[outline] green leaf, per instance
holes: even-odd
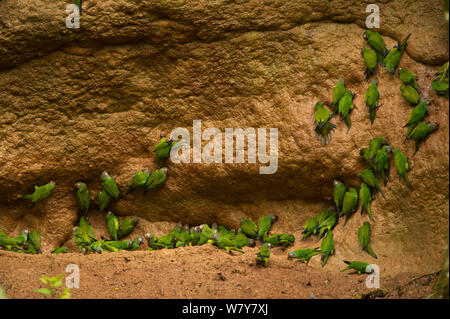
[[[65,288],[60,297],[60,299],[69,299],[71,297],[70,292],[70,288]]]
[[[53,294],[52,290],[51,290],[47,288],[38,288],[40,289],[36,289],[35,291],[42,294],[50,296],[53,296]]]

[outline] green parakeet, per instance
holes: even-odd
[[[439,125],[440,124],[431,124],[423,121],[418,123],[411,133],[407,138],[407,140],[411,140],[415,141],[415,153],[419,150],[419,146],[421,142],[426,140],[432,132],[433,132],[438,129]]]
[[[99,211],[102,212],[109,206],[110,202],[112,197],[105,191],[104,192],[103,190],[99,192],[97,198],[97,202],[99,207]]]
[[[316,255],[320,254],[320,250],[317,248],[313,248],[315,249],[299,249],[292,251],[288,253],[288,259],[296,258],[300,260],[300,261],[304,263],[308,263],[311,258]]]
[[[379,106],[378,99],[379,101],[379,93],[377,85],[378,85],[378,80],[374,79],[370,84],[365,94],[365,100],[366,104],[369,109],[370,120],[372,125],[375,119],[376,112]]]
[[[116,200],[119,200],[120,196],[120,192],[116,182],[105,170],[101,175],[101,182],[103,189],[105,192]]]
[[[317,220],[319,224],[321,223],[329,217],[336,213],[336,211],[334,207],[328,207],[328,208],[320,212],[317,216]]]
[[[358,194],[356,189],[352,187],[351,187],[348,192],[346,192],[344,197],[343,204],[342,215],[345,216],[345,220],[343,226],[344,228],[348,220],[352,213],[356,211],[358,203]]]
[[[171,148],[177,143],[171,140],[166,140],[165,137],[161,137],[161,139],[159,143],[155,146],[154,151],[156,155],[158,163],[160,163],[168,157],[170,153],[171,149]]]
[[[396,46],[385,56],[384,63],[386,67],[386,69],[389,73],[394,74],[395,70],[399,64],[400,62],[401,57],[406,47],[408,39],[412,35],[410,34],[406,36],[406,37],[403,41]]]
[[[90,246],[90,250],[96,253],[102,254],[101,253],[103,252],[103,248],[102,247],[104,243],[103,239],[102,241],[94,241]]]
[[[26,200],[31,200],[31,204],[33,205],[37,202],[46,198],[50,196],[52,191],[55,187],[56,183],[52,181],[47,184],[42,186],[35,186],[35,188],[33,194],[24,194],[22,198]]]
[[[377,59],[379,63],[383,66],[384,66],[384,57],[386,57],[387,56],[389,52],[386,47],[383,39],[379,33],[368,30],[367,29],[364,33],[364,38],[368,43],[377,53],[378,58]]]
[[[321,252],[321,257],[322,267],[324,267],[329,257],[329,256],[334,254],[334,244],[333,235],[332,231],[328,231],[326,236],[323,239],[321,243],[320,254]]]
[[[398,73],[400,79],[404,85],[409,85],[416,89],[416,90],[420,90],[420,88],[418,84],[415,76],[413,72],[408,69],[405,69],[399,68]]]
[[[19,248],[16,246],[22,246],[26,243],[28,239],[29,231],[27,230],[23,230],[21,231],[19,236],[15,238],[13,238],[7,235],[1,230],[0,231],[0,246],[11,246],[11,250],[14,246],[14,248]]]
[[[399,174],[399,179],[404,179],[408,186],[409,188],[411,185],[409,181],[407,171],[408,173],[409,168],[408,161],[406,155],[402,153],[399,149],[395,148],[393,150],[394,160],[394,164]]]
[[[26,230],[21,230],[19,236],[15,237],[13,240],[15,245],[23,245],[27,242],[30,231]]]
[[[315,130],[316,136],[320,143],[325,145],[331,141],[331,134],[334,130],[336,126],[330,122],[331,117],[330,113],[326,107],[320,102],[318,102],[315,107],[315,112],[314,116],[316,125]]]
[[[371,205],[372,197],[370,189],[368,185],[363,182],[361,185],[359,193],[360,204],[361,208],[361,215],[366,211],[371,221],[372,220],[373,222],[373,218],[371,209]]]
[[[385,196],[377,179],[375,175],[371,169],[365,169],[358,173],[358,177],[360,177],[363,182],[373,189],[380,192],[382,195],[384,199],[385,197]]]
[[[257,265],[261,265],[265,267],[267,267],[269,258],[270,258],[270,250],[271,246],[269,243],[265,243],[257,253],[256,262]]]
[[[375,166],[374,159],[370,160],[369,157],[369,148],[361,148],[360,150],[360,154],[363,158],[368,164],[371,168],[375,169]]]
[[[408,130],[406,134],[405,141],[419,122],[421,122],[424,117],[427,113],[427,110],[429,103],[427,100],[421,100],[418,105],[414,107],[411,113],[407,124],[406,124],[402,127],[408,127]]]
[[[128,235],[133,231],[137,224],[139,220],[140,219],[136,216],[134,216],[129,219],[127,218],[122,219],[119,224],[119,229],[118,227],[117,235],[118,239],[120,239]]]
[[[29,253],[36,254],[40,254],[41,252],[41,239],[40,234],[38,231],[34,230],[30,230],[28,235],[27,252]]]
[[[354,269],[358,274],[366,273],[370,273],[372,272],[367,272],[367,268],[370,264],[365,262],[357,261],[344,261],[348,266],[344,269],[339,272],[343,272],[346,271],[350,269]]]
[[[348,128],[347,131],[347,134],[351,127],[350,113],[354,108],[353,102],[354,94],[349,90],[347,90],[344,94],[344,96],[339,100],[338,109],[338,114],[339,114],[341,118],[345,123]]]
[[[61,246],[63,247],[55,247],[51,252],[52,254],[56,254],[67,253],[68,249],[66,246]]]
[[[358,229],[358,238],[359,242],[362,247],[362,249],[371,255],[372,257],[377,258],[377,256],[373,251],[369,244],[370,240],[371,230],[370,223],[368,222],[364,222],[362,226]]]
[[[129,248],[128,246],[127,250],[132,251],[133,251],[137,250],[144,241],[144,239],[140,236],[139,236],[135,238],[130,242]]]
[[[104,241],[102,246],[103,250],[110,252],[115,252],[121,250],[128,250],[132,243],[132,241],[130,240],[124,240],[122,241]]]
[[[90,194],[87,187],[85,183],[81,182],[76,182],[75,186],[77,189],[77,200],[78,206],[81,212],[86,216],[88,212],[90,204]]]
[[[135,174],[132,178],[128,187],[127,194],[130,193],[139,188],[144,187],[150,175],[150,170],[148,169],[144,169],[144,170]]]
[[[118,240],[118,236],[119,224],[117,217],[111,212],[106,213],[106,217],[107,227],[112,240],[116,241]]]
[[[271,236],[267,238],[266,242],[271,244],[271,247],[275,247],[280,246],[284,248],[288,247],[293,245],[295,241],[295,237],[294,236],[290,234],[280,233],[281,234],[276,234]]]
[[[382,137],[378,137],[371,139],[369,142],[369,147],[367,153],[367,160],[372,162],[375,163],[375,158],[378,151],[383,145],[388,145],[388,141],[386,138]]]
[[[377,54],[375,50],[366,48],[363,48],[361,52],[366,66],[366,69],[364,74],[366,75],[366,81],[373,75],[374,75],[377,69],[378,62],[377,59]]]
[[[222,249],[225,249],[228,254],[233,250],[241,253],[245,253],[244,252],[237,244],[234,240],[229,238],[226,236],[222,236],[218,233],[215,233],[213,237],[215,241],[214,242],[215,245]]]
[[[303,240],[305,240],[308,236],[312,234],[316,234],[318,229],[319,224],[318,221],[317,216],[310,218],[305,222],[304,229],[302,233],[303,235]]]
[[[241,221],[241,229],[244,234],[250,238],[254,238],[257,236],[258,230],[258,226],[252,221],[246,218],[243,218]]]
[[[326,232],[330,231],[334,228],[337,223],[339,218],[339,214],[333,209],[333,213],[325,219],[319,223],[319,227],[318,225],[319,231],[319,241],[326,233]]]
[[[216,231],[211,228],[206,224],[204,224],[200,226],[201,231],[203,236],[204,236],[209,240],[213,239],[213,237],[216,232]],[[244,231],[241,226],[241,228],[242,232],[248,236]],[[255,235],[256,237],[256,232]]]
[[[335,106],[338,105],[339,101],[346,91],[344,83],[344,79],[339,79],[336,85],[334,86],[333,91],[332,103],[331,104],[332,108],[336,111],[333,113],[337,113]]]
[[[336,206],[337,211],[339,214],[342,210],[342,208],[344,197],[346,192],[346,188],[344,184],[340,181],[335,179],[334,181],[333,179],[333,199]]]
[[[435,75],[436,76],[439,78],[449,77],[449,62],[447,61],[440,69]]]
[[[389,155],[392,151],[392,149],[389,145],[384,145],[380,150],[379,149],[375,158],[375,171],[376,173],[381,175],[383,182],[386,187],[387,181],[389,177],[390,168],[389,161]]]
[[[420,98],[419,94],[415,88],[409,85],[402,85],[400,88],[403,97],[406,101],[415,106],[416,105],[420,102]]]
[[[446,77],[442,79],[436,79],[432,81],[431,86],[434,89],[437,94],[443,96],[448,99],[449,97],[449,78],[447,74],[447,77]]]
[[[255,245],[255,241],[252,239],[247,237],[242,231],[238,231],[238,233],[235,237],[234,240],[237,246],[242,247],[247,247],[245,246],[254,247]]]
[[[157,169],[151,174],[146,183],[144,193],[145,193],[149,190],[154,189],[164,184],[165,183],[168,170],[166,167],[162,167],[164,168]]]
[[[85,250],[90,250],[91,248],[90,247],[93,242],[97,241],[94,231],[90,225],[88,223],[85,217],[82,216],[80,219],[80,222],[78,227],[74,227],[73,231],[74,235],[74,240],[76,244],[82,251]]]
[[[269,214],[268,216],[263,217],[259,219],[258,224],[258,230],[257,239],[264,240],[265,240],[266,235],[267,236],[272,224],[278,220],[278,216],[277,216],[273,214]]]

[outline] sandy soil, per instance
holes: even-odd
[[[77,253],[70,253],[62,255],[24,255],[10,252],[0,251],[0,283],[6,291],[9,298],[42,298],[33,290],[42,286],[38,278],[44,275],[53,276],[64,272],[67,265],[73,263],[80,267],[80,288],[71,290],[72,298],[313,298],[357,298],[370,291],[365,285],[367,275],[333,272],[311,265],[318,265],[320,257],[316,256],[311,260],[310,265],[287,259],[281,248],[273,248],[268,268],[255,267],[256,248],[245,248],[245,254],[228,255],[224,252],[210,245],[198,247],[189,247],[169,250],[104,253],[100,255],[84,255]],[[437,279],[437,275],[426,275],[416,280],[412,279],[425,274],[402,273],[392,277],[381,275],[381,287],[389,292],[384,298],[424,298],[431,294],[433,286]]]

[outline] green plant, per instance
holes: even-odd
[[[7,297],[5,292],[0,286],[0,299],[7,299]]]
[[[35,289],[35,291],[39,293],[52,298],[65,299],[69,299],[70,297],[70,288],[65,288],[58,297],[57,293],[59,288],[61,287],[63,283],[62,280],[63,274],[60,275],[55,277],[50,277],[44,276],[40,278],[41,282],[47,287],[43,288]]]

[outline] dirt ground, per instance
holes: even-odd
[[[169,250],[104,253],[100,255],[83,255],[79,253],[69,253],[61,255],[24,255],[10,252],[0,251],[0,282],[7,294],[8,298],[42,298],[34,289],[43,287],[39,279],[42,275],[55,276],[64,272],[68,264],[76,264],[80,270],[80,288],[71,290],[72,298],[309,298],[357,298],[370,291],[365,284],[367,276],[350,273],[330,272],[319,267],[320,255],[312,258],[309,265],[287,259],[286,252],[279,248],[273,248],[268,268],[255,267],[255,255],[258,248],[245,248],[245,254],[234,253],[230,255],[210,245],[205,245],[200,247],[188,247]],[[425,298],[430,295],[438,275],[428,274],[403,273],[393,276],[380,276],[380,287],[387,290],[387,295],[382,298]]]

